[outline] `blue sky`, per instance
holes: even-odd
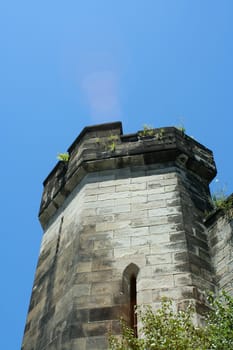
[[[232,132],[233,102],[233,0],[143,0],[119,0],[51,1],[7,0],[0,3],[0,89],[1,145],[2,157],[0,178],[1,182],[1,243],[0,266],[1,281],[0,302],[1,313],[0,322],[0,349],[11,350],[20,348],[42,233],[37,217],[42,191],[42,182],[56,163],[56,155],[66,150],[84,126],[105,122],[122,120],[125,133],[137,131],[146,123],[157,127],[184,124],[187,133],[214,151],[219,180],[229,193],[233,192],[232,174],[233,170],[232,158],[233,142]]]

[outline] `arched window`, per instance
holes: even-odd
[[[124,271],[123,276],[123,291],[126,296],[127,303],[128,307],[127,317],[129,326],[133,329],[135,336],[137,336],[137,315],[135,312],[135,308],[137,304],[137,277],[139,270],[138,266],[132,263],[128,265]]]

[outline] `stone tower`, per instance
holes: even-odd
[[[44,190],[40,209],[39,218],[44,231],[27,320],[22,350],[103,350],[108,348],[107,335],[109,328],[114,334],[119,334],[119,319],[121,315],[136,331],[136,322],[133,310],[136,304],[157,304],[164,295],[172,298],[179,305],[191,300],[196,304],[197,312],[201,312],[203,305],[203,291],[222,287],[232,290],[232,250],[229,243],[233,228],[221,213],[214,214],[204,222],[205,213],[211,211],[209,184],[216,173],[212,152],[174,127],[168,127],[152,131],[123,135],[121,122],[85,127],[68,150],[70,156],[68,162],[60,161],[44,181]],[[226,234],[221,238],[223,230]]]

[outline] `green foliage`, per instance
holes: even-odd
[[[189,350],[197,349],[195,350],[207,349],[207,347],[202,347],[203,342],[205,345],[205,331],[201,328],[195,327],[192,322],[193,308],[190,306],[184,311],[175,312],[172,307],[172,301],[163,299],[161,307],[157,312],[153,312],[151,307],[149,306],[144,307],[137,310],[140,321],[142,325],[140,330],[141,338],[135,338],[133,332],[123,321],[121,322],[122,328],[122,337],[119,341],[115,336],[110,336],[110,350],[126,350],[130,349],[137,350],[151,349],[158,350],[172,350],[176,349],[183,350]]]
[[[67,153],[59,153],[57,157],[58,160],[64,162],[68,162],[69,160],[69,154]]]
[[[103,140],[99,138],[96,139],[96,142],[98,145],[102,145],[103,147],[106,151],[115,152],[116,148],[117,141],[119,140],[119,136],[117,135],[111,135],[104,140]]]
[[[227,193],[227,189],[226,185],[221,183],[217,177],[212,184],[212,188],[211,203],[215,210],[219,209],[223,210],[226,215],[229,219],[232,219],[233,215],[233,195],[229,196]]]
[[[133,330],[129,328],[123,320],[121,321],[122,331],[121,338],[110,335],[109,340],[110,350],[147,350],[151,349],[156,350],[219,350],[233,349],[233,299],[224,292],[218,298],[210,297],[210,305],[211,309],[205,319],[206,325],[202,327],[195,326],[192,321],[194,312],[193,306],[188,306],[186,310],[182,311],[174,311],[171,301],[164,299],[160,308],[157,312],[153,312],[151,306],[146,306],[138,309],[137,311],[141,326],[139,332],[141,335],[138,339],[134,335]]]
[[[143,125],[143,130],[138,133],[140,137],[153,136],[155,136],[155,132],[153,127],[146,124]]]
[[[114,152],[116,148],[116,143],[114,142],[110,142],[112,143],[109,143],[108,147],[111,152]]]
[[[212,198],[212,203],[215,209],[221,209],[230,217],[232,217],[233,215],[233,197],[228,197],[225,192],[224,189],[221,190],[213,194],[212,195],[211,200]]]
[[[163,128],[160,128],[157,134],[159,140],[163,139],[165,131]]]
[[[163,128],[161,128],[157,130],[153,128],[153,127],[146,124],[143,126],[143,130],[138,132],[139,137],[154,137],[160,140],[163,138],[165,131]]]
[[[115,152],[116,148],[116,143],[118,140],[118,136],[116,135],[110,135],[107,140],[108,142],[108,148],[111,152]]]
[[[223,291],[216,299],[212,294],[209,298],[209,302],[211,307],[211,312],[207,315],[206,320],[207,324],[206,328],[207,328],[210,345],[210,349],[219,350],[226,350],[233,349],[233,298]]]

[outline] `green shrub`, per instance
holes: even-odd
[[[127,326],[125,322],[121,320],[122,333],[120,338],[110,334],[109,339],[109,344],[111,350],[178,350],[226,350],[233,349],[233,298],[223,292],[219,297],[215,298],[212,295],[209,299],[210,311],[205,317],[205,326],[201,327],[194,325],[193,320],[194,310],[192,306],[188,306],[185,311],[174,311],[171,300],[164,299],[159,309],[155,313],[150,306],[141,307],[137,310],[139,322],[141,325],[139,333],[142,335],[139,338],[135,337],[133,330]]]

